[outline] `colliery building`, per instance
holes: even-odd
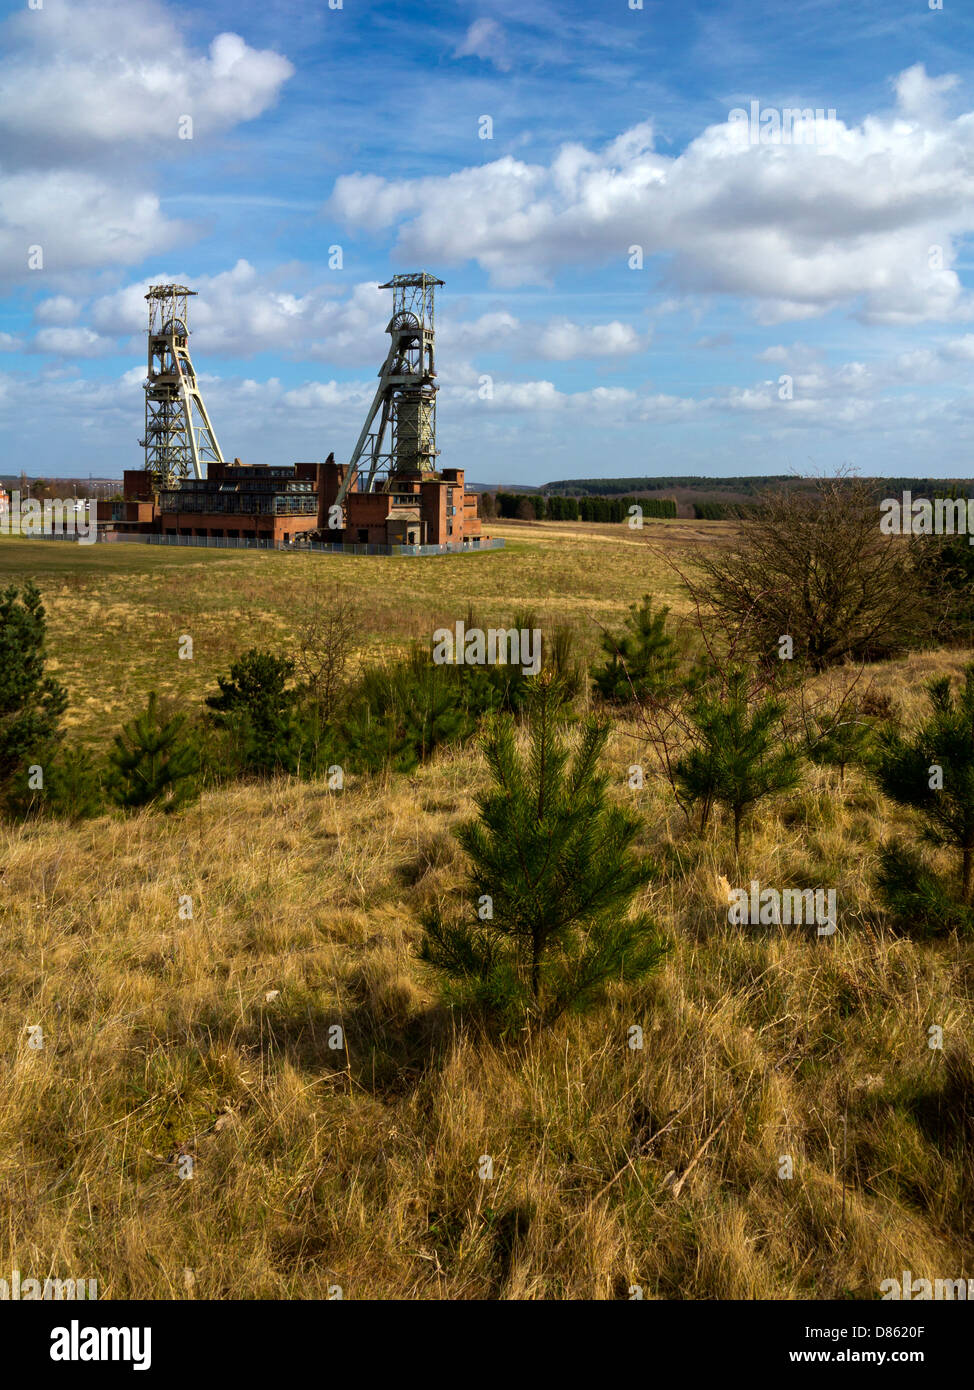
[[[475,495],[465,493],[463,470],[445,469],[433,476],[393,475],[387,491],[361,492],[354,476],[340,505],[336,500],[349,470],[331,457],[325,463],[301,462],[286,466],[251,465],[210,460],[206,479],[184,478],[176,486],[150,491],[150,478],[144,470],[126,470],[123,481],[123,500],[99,503],[99,528],[130,534],[260,540],[279,546],[303,539],[330,543],[379,545],[447,545],[463,548],[478,548],[483,534]]]
[[[125,471],[122,499],[99,504],[98,526],[124,534],[155,534],[165,538],[249,540],[279,545],[305,541],[372,547],[429,546],[463,549],[479,547],[483,539],[475,496],[465,493],[463,470],[437,467],[434,294],[443,281],[425,271],[397,275],[381,288],[393,291],[393,313],[387,326],[390,342],[372,402],[348,464],[299,462],[285,467],[226,462],[202,396],[189,348],[188,306],[195,292],[183,285],[156,285],[149,289],[145,399],[144,469]]]

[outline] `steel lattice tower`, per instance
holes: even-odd
[[[156,487],[170,487],[189,476],[190,468],[197,479],[204,478],[203,465],[210,461],[222,461],[222,455],[198,386],[188,347],[188,298],[197,293],[181,285],[152,286],[145,297],[148,303],[148,363],[145,387],[145,438],[139,442],[145,448],[145,469]]]
[[[392,476],[422,477],[434,471],[437,452],[435,441],[436,374],[435,365],[434,290],[445,282],[425,272],[396,275],[379,289],[393,289],[393,313],[386,330],[392,337],[388,355],[379,372],[379,385],[335,501],[341,505],[357,473],[364,474],[359,492],[388,490]]]

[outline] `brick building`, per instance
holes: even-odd
[[[335,499],[347,471],[345,465],[336,465],[331,457],[321,468],[318,526],[322,539],[343,539],[346,543],[439,545],[443,544],[470,545],[480,542],[482,532],[475,495],[465,493],[463,469],[445,469],[434,475],[394,474],[388,492],[361,493],[357,490],[358,478],[354,479],[345,499],[343,514],[335,511]],[[336,534],[339,528],[333,522],[341,524],[341,535]]]
[[[446,469],[435,475],[403,474],[393,477],[389,492],[360,493],[356,476],[340,509],[335,501],[347,467],[329,461],[276,466],[210,462],[206,480],[184,479],[179,487],[150,492],[145,470],[127,470],[123,476],[123,499],[98,503],[98,526],[122,532],[186,537],[266,540],[274,544],[291,543],[301,537],[333,543],[384,545],[451,545],[476,548],[482,537],[475,495],[465,493],[463,470]]]

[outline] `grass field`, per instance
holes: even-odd
[[[640,534],[617,526],[491,526],[491,532],[507,539],[504,551],[444,557],[397,558],[169,548],[127,544],[87,546],[64,542],[0,538],[0,585],[33,576],[43,592],[51,636],[52,668],[71,693],[71,707],[65,723],[84,742],[101,742],[144,703],[148,690],[196,705],[239,652],[252,645],[291,647],[310,582],[339,587],[358,607],[363,653],[404,647],[413,636],[428,640],[435,626],[462,619],[470,605],[492,624],[527,606],[577,626],[587,641],[597,643],[599,622],[615,623],[645,590],[675,596],[678,580],[657,552],[684,554],[709,534],[721,534],[722,524],[650,522]],[[193,636],[194,660],[178,659],[179,638]]]
[[[974,950],[969,942],[918,943],[893,934],[869,887],[879,844],[892,828],[911,833],[863,775],[816,769],[747,836],[739,866],[725,825],[703,839],[687,831],[663,789],[628,790],[625,769],[644,755],[635,725],[617,723],[609,752],[618,792],[643,814],[642,844],[660,868],[642,896],[673,942],[664,972],[640,988],[614,988],[605,1006],[519,1049],[465,1031],[442,1009],[414,954],[423,906],[457,898],[464,864],[450,829],[470,813],[486,775],[477,746],[438,756],[412,777],[352,783],[344,793],[287,781],[213,791],[184,814],[0,826],[0,922],[3,932],[0,1164],[4,1266],[38,1277],[97,1277],[102,1297],[286,1297],[461,1298],[626,1298],[637,1284],[646,1298],[876,1298],[885,1277],[973,1277]],[[236,652],[256,642],[289,642],[312,567],[357,594],[364,650],[392,647],[474,609],[493,622],[527,605],[571,621],[592,640],[646,590],[680,604],[668,553],[680,563],[727,532],[705,523],[653,523],[644,535],[562,524],[492,528],[509,539],[504,553],[419,560],[248,554],[0,541],[1,581],[37,578],[51,614],[51,655],[72,696],[71,734],[103,740],[153,687],[194,705]],[[825,940],[806,927],[729,928],[724,884],[836,885],[840,930]],[[960,669],[966,653],[924,653],[871,673],[907,713],[918,709],[926,676]],[[177,638],[194,635],[195,661],[177,661]],[[641,1051],[626,1046],[632,1024],[645,1030]],[[29,1026],[42,1025],[44,1049],[28,1046]],[[928,1047],[930,1025],[943,1027],[943,1050]],[[479,1177],[482,1155],[493,1158],[493,1178]]]

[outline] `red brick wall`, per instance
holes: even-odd
[[[255,518],[247,515],[163,512],[160,516],[158,529],[164,534],[220,536],[227,537],[232,530],[238,538],[248,537],[266,540],[282,541],[287,534],[290,538],[317,529],[317,518],[313,515],[262,517]]]

